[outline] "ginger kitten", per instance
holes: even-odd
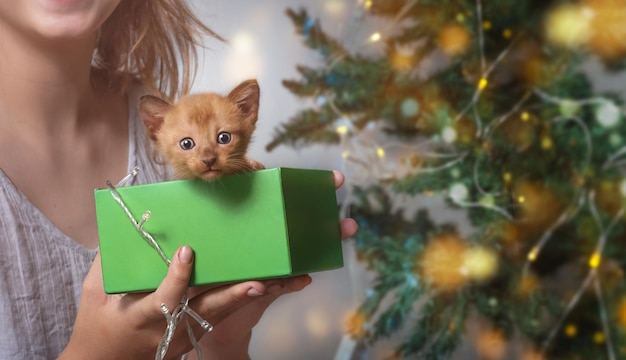
[[[200,179],[211,181],[227,174],[240,173],[262,168],[261,164],[245,157],[258,117],[260,90],[256,80],[246,80],[224,97],[215,93],[204,93],[194,94],[183,97],[173,104],[154,96],[148,95],[141,97],[139,106],[142,119],[159,155],[174,169],[176,177],[180,179]]]

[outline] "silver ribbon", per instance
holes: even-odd
[[[172,312],[165,303],[161,303],[161,312],[165,317],[167,322],[167,326],[164,334],[158,345],[155,360],[163,360],[170,345],[176,330],[181,321],[185,322],[187,332],[190,340],[197,354],[199,359],[202,359],[202,352],[198,342],[194,335],[187,315],[194,319],[205,331],[210,332],[213,330],[213,326],[188,306],[189,301],[188,290],[181,301]],[[110,181],[105,182],[112,196],[122,209],[143,239],[155,250],[169,268],[171,261],[165,254],[157,242],[152,235],[143,229],[143,225],[150,219],[151,213],[149,210],[144,212],[139,222],[135,220],[116,188],[124,185],[140,171],[139,167],[136,167],[127,175],[114,187]]]

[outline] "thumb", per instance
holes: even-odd
[[[91,266],[91,267],[84,280],[82,286],[81,298],[82,298],[81,302],[102,303],[106,301],[106,294],[104,293],[104,289],[101,264],[100,253],[98,252],[95,257]]]
[[[166,304],[170,310],[173,310],[180,302],[188,288],[189,283],[193,266],[193,260],[194,254],[192,248],[188,246],[181,246],[175,253],[173,257],[166,276],[153,294],[154,298],[160,303]]]

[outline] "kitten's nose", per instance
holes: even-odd
[[[216,161],[216,157],[214,157],[207,159],[203,159],[202,162],[209,168],[214,165]]]

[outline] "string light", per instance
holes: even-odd
[[[599,331],[597,332],[595,332],[593,336],[593,342],[597,344],[602,344],[605,342],[606,338],[603,332]]]
[[[340,135],[346,135],[348,132],[348,127],[345,125],[341,125],[336,128],[336,132]]]
[[[525,112],[522,112],[520,116],[522,121],[527,122],[530,118],[530,116],[528,112],[524,111]]]
[[[485,89],[488,85],[488,81],[485,77],[481,78],[478,84],[478,89],[481,91]]]
[[[601,256],[598,252],[594,252],[594,253],[590,258],[588,263],[589,267],[593,269],[597,269],[600,265],[601,261]]]
[[[533,247],[529,253],[528,252],[527,258],[529,262],[534,262],[537,258],[539,250],[537,246]]]
[[[383,158],[385,155],[385,151],[382,147],[378,147],[376,151],[376,153],[379,158]]]
[[[149,210],[145,212],[144,213],[141,218],[140,222],[138,224],[138,228],[141,229],[142,229],[144,224],[150,219],[151,213]]]
[[[572,324],[569,324],[565,327],[564,332],[566,336],[571,338],[576,336],[578,332],[578,329],[576,325]]]
[[[547,150],[551,148],[552,148],[553,144],[552,139],[548,137],[544,137],[543,139],[542,137],[541,146],[542,148]]]
[[[382,37],[380,33],[378,32],[374,32],[370,37],[370,41],[373,42],[378,42],[381,38]]]

